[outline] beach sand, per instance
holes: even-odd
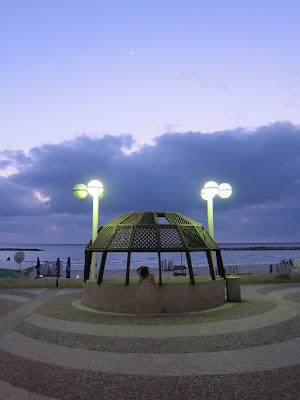
[[[254,264],[250,265],[226,266],[226,272],[230,274],[251,274],[256,275],[269,273],[269,264],[260,264],[258,265]],[[117,270],[105,269],[103,278],[125,278],[126,274],[126,268],[122,269],[115,269]],[[210,276],[209,267],[193,267],[193,271],[195,276]],[[71,270],[71,278],[76,278],[77,274],[81,278],[83,278],[84,272],[83,270]],[[173,271],[162,271],[162,277],[173,277]],[[159,274],[158,268],[149,268],[156,278],[158,278]],[[137,277],[135,269],[130,269],[130,277]],[[63,269],[62,273],[61,278],[65,278],[65,272]],[[32,274],[30,275],[33,277],[36,275]],[[188,268],[187,270],[187,276],[188,274]],[[297,272],[295,269],[293,272]]]

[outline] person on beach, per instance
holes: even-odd
[[[152,274],[147,266],[140,266],[136,271],[137,273],[140,277],[140,283],[155,283],[155,278],[153,274]]]

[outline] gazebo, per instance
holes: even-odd
[[[191,285],[195,284],[194,276],[190,253],[193,252],[206,252],[211,278],[215,281],[215,273],[211,256],[211,252],[215,252],[217,261],[218,270],[218,274],[225,279],[225,274],[220,250],[218,246],[205,229],[203,225],[179,213],[171,212],[148,211],[146,212],[132,212],[124,214],[100,227],[97,237],[94,242],[90,241],[85,250],[84,282],[89,281],[92,252],[101,252],[102,254],[98,276],[97,284],[101,284],[105,267],[106,258],[108,252],[127,252],[127,265],[125,283],[126,287],[129,283],[131,253],[136,252],[156,252],[158,255],[159,277],[159,285],[162,286],[162,277],[161,252],[182,252],[186,254],[189,274]]]

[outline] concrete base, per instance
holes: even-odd
[[[230,302],[239,302],[242,300],[241,299],[240,278],[232,276],[233,277],[227,277],[226,282],[227,301]]]
[[[133,283],[128,285],[112,283],[103,283],[98,286],[96,282],[90,281],[85,281],[83,289],[83,303],[87,306],[99,310],[107,312],[148,314],[169,313],[177,313],[199,311],[219,306],[225,302],[224,279],[217,279],[216,281],[198,282],[194,285],[190,283],[166,283],[161,286],[157,284],[145,284]]]

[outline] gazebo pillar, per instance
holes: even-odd
[[[216,254],[218,269],[218,274],[225,279],[226,275],[225,277],[225,272],[223,263],[222,259],[221,252],[220,250],[216,250]]]
[[[191,284],[195,285],[195,280],[193,272],[192,264],[190,254],[188,250],[186,253],[186,255],[188,266],[189,271],[190,279]]]
[[[84,275],[84,281],[85,283],[88,279],[89,281],[90,273],[90,269],[92,257],[92,252],[86,250],[85,253],[85,258]]]
[[[210,251],[206,251],[206,253],[209,265],[210,271],[210,273],[212,280],[215,280],[215,275],[214,268],[212,260],[211,253]]]
[[[161,254],[159,251],[158,253],[159,269],[159,285],[162,286],[162,275],[161,260]]]
[[[105,264],[107,255],[107,251],[104,251],[102,254],[100,266],[98,277],[97,284],[101,284],[102,280],[103,280],[103,276]]]
[[[125,285],[128,286],[129,282],[130,271],[130,267],[131,253],[132,252],[128,251],[127,259],[127,263],[126,276]]]

